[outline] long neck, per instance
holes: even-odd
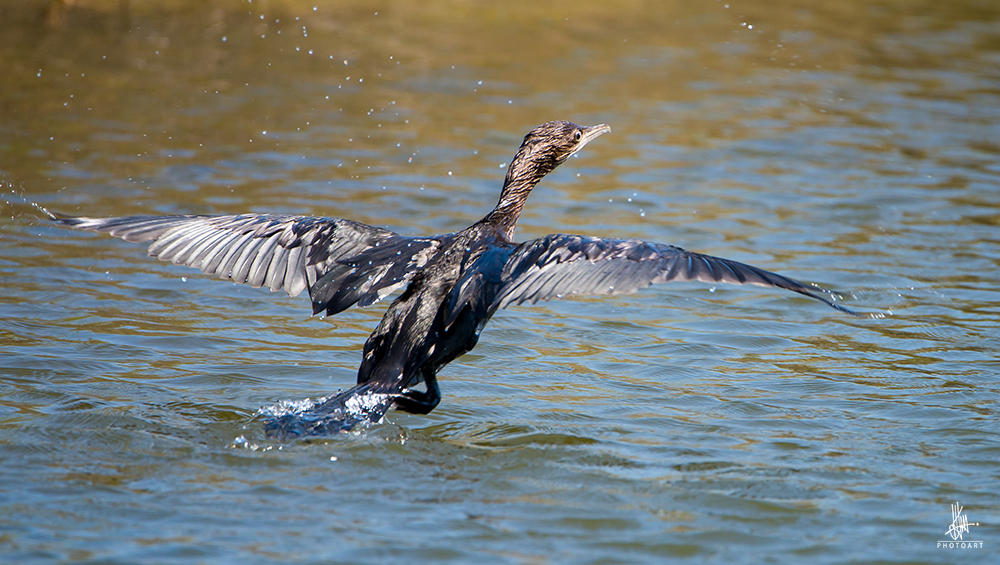
[[[548,159],[538,159],[537,155],[532,155],[530,148],[522,146],[513,159],[508,169],[498,204],[482,221],[493,226],[506,235],[508,240],[512,240],[515,227],[527,198],[533,188],[543,177],[554,169],[557,164]]]

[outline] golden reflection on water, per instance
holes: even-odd
[[[649,289],[634,296],[558,302],[500,312],[477,348],[442,372],[443,403],[429,416],[400,415],[360,436],[280,445],[268,442],[252,414],[263,404],[331,393],[354,380],[361,346],[383,307],[349,311],[330,319],[309,318],[306,301],[233,285],[148,259],[140,247],[43,225],[30,207],[9,196],[0,235],[0,516],[16,527],[0,539],[4,556],[178,561],[270,558],[375,561],[662,561],[664,557],[730,564],[759,551],[780,562],[875,560],[949,561],[930,550],[956,497],[985,525],[996,507],[997,258],[1000,7],[991,2],[583,1],[481,3],[461,1],[404,2],[0,0],[0,186],[61,212],[93,215],[267,211],[343,216],[416,234],[456,230],[479,218],[494,204],[507,163],[528,127],[557,117],[614,127],[533,193],[518,233],[524,238],[555,231],[642,237],[743,260],[847,291],[849,305],[893,311],[885,320],[853,320],[808,301],[762,290],[682,285]],[[983,525],[987,543],[1000,533]]]

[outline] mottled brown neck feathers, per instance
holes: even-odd
[[[527,198],[534,186],[546,175],[593,139],[611,129],[603,124],[586,127],[563,121],[554,121],[539,126],[526,135],[522,144],[512,160],[508,170],[498,204],[481,222],[491,225],[506,236],[508,240],[512,240],[515,227]]]

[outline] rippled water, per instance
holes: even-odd
[[[649,562],[990,563],[1000,542],[1000,446],[996,414],[1000,391],[1000,10],[991,2],[696,2],[419,3],[197,2],[129,3],[79,0],[64,12],[43,14],[47,2],[0,2],[0,182],[6,191],[0,241],[0,562],[383,562],[620,563]],[[140,246],[48,225],[26,200],[69,214],[289,212],[348,217],[416,235],[456,230],[480,218],[495,202],[505,165],[528,128],[553,118],[611,125],[613,129],[544,181],[529,201],[518,235],[524,239],[556,231],[642,238],[736,259],[848,292],[847,305],[887,317],[859,320],[786,292],[689,284],[661,285],[631,296],[578,299],[503,310],[487,327],[477,348],[441,373],[443,401],[428,417],[391,412],[387,423],[333,438],[282,442],[267,438],[256,414],[259,407],[328,395],[353,383],[364,340],[385,306],[311,319],[306,300],[235,285],[149,259]],[[983,549],[942,549],[958,502]]]

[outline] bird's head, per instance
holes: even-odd
[[[566,121],[551,121],[535,128],[526,135],[510,166],[507,176],[509,181],[517,177],[524,176],[535,182],[558,166],[592,140],[609,131],[610,127],[604,124],[589,126],[582,126]]]
[[[510,240],[513,236],[514,229],[526,199],[534,186],[546,175],[592,140],[609,131],[610,127],[604,124],[589,126],[582,126],[566,121],[552,121],[536,127],[527,134],[508,168],[504,185],[498,204],[490,214],[485,217],[483,221],[496,227]]]

